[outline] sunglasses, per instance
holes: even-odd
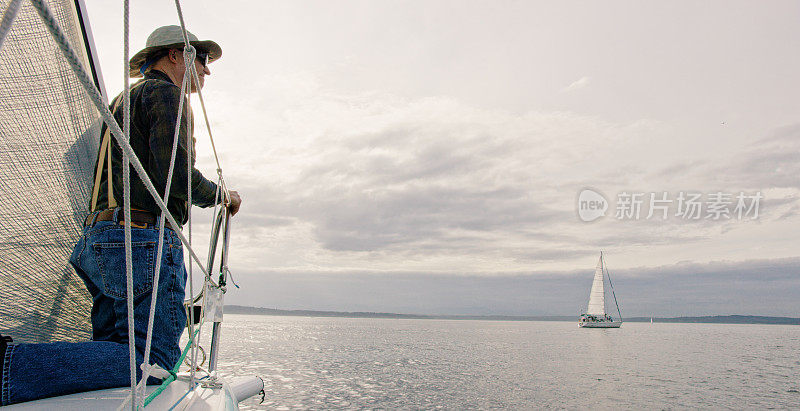
[[[206,67],[208,63],[209,53],[207,52],[203,52],[197,51],[196,54],[196,59],[200,62],[203,67]]]
[[[203,67],[207,67],[209,56],[209,52],[197,50],[196,53],[196,59],[200,62]],[[149,60],[155,61],[164,56],[169,54],[171,50],[164,50],[153,55]],[[179,49],[173,49],[180,53],[184,52]]]

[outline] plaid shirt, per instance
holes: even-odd
[[[157,70],[150,70],[143,79],[132,86],[131,97],[131,119],[130,144],[162,199],[165,190],[172,152],[174,133],[181,95],[179,87],[173,83],[167,75]],[[193,116],[186,101],[180,123],[179,140],[168,203],[168,209],[179,223],[184,224],[188,220],[187,171],[187,135],[193,135]],[[201,207],[208,207],[214,205],[217,185],[207,179],[194,167],[195,159],[195,140],[192,136],[192,203]],[[131,207],[151,212],[155,216],[161,215],[161,211],[135,171],[131,168]],[[112,135],[112,170],[114,198],[120,207],[123,203],[122,162],[122,152]],[[97,205],[97,210],[108,208],[107,169],[103,166]],[[120,125],[123,121],[123,106],[120,101],[119,107],[113,114]],[[106,125],[102,125],[101,136],[105,133]],[[189,130],[187,133],[187,115],[189,119]],[[123,97],[119,95],[115,100]]]

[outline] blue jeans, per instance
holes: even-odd
[[[102,221],[86,227],[69,260],[85,284],[93,299],[91,314],[93,341],[77,343],[10,344],[6,351],[2,374],[2,405],[77,392],[130,385],[127,313],[127,288],[124,241],[124,227],[113,221]],[[172,230],[165,229],[151,350],[151,361],[168,370],[174,367],[180,356],[179,340],[186,323],[186,313],[183,307],[186,279],[181,240]],[[137,354],[137,365],[142,363],[145,347],[158,241],[158,228],[132,228],[132,241],[135,345]],[[159,382],[151,378],[148,383]]]

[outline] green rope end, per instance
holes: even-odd
[[[177,363],[172,370],[169,370],[170,376],[166,378],[158,388],[154,392],[147,396],[144,402],[145,408],[154,399],[166,389],[169,384],[177,379],[177,373],[179,369],[182,362],[184,361],[193,342],[193,338],[190,338],[186,346],[182,352],[181,356]],[[195,336],[199,333],[199,329],[195,332]]]

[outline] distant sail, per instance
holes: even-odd
[[[602,255],[597,264],[588,305],[587,314],[598,316],[602,316],[605,315],[605,299],[603,273]]]
[[[581,315],[579,322],[579,326],[583,328],[619,328],[622,323],[622,318],[612,282],[604,261],[602,252],[601,252],[593,280],[587,311]],[[618,317],[616,319],[606,314],[605,305],[605,296],[604,283],[605,277],[608,277],[609,284],[612,292],[617,310]]]
[[[24,2],[0,51],[0,190],[4,203],[0,210],[0,332],[13,337],[15,342],[86,341],[90,336],[89,314],[91,299],[85,287],[68,262],[73,246],[81,234],[83,220],[89,212],[87,202],[96,155],[100,128],[100,117],[50,34],[30,2]],[[88,27],[81,19],[82,2],[67,0],[48,0],[49,6],[88,71],[93,74],[102,91],[102,81],[90,54],[91,36],[86,34]],[[0,10],[6,10],[9,1],[0,0]]]

